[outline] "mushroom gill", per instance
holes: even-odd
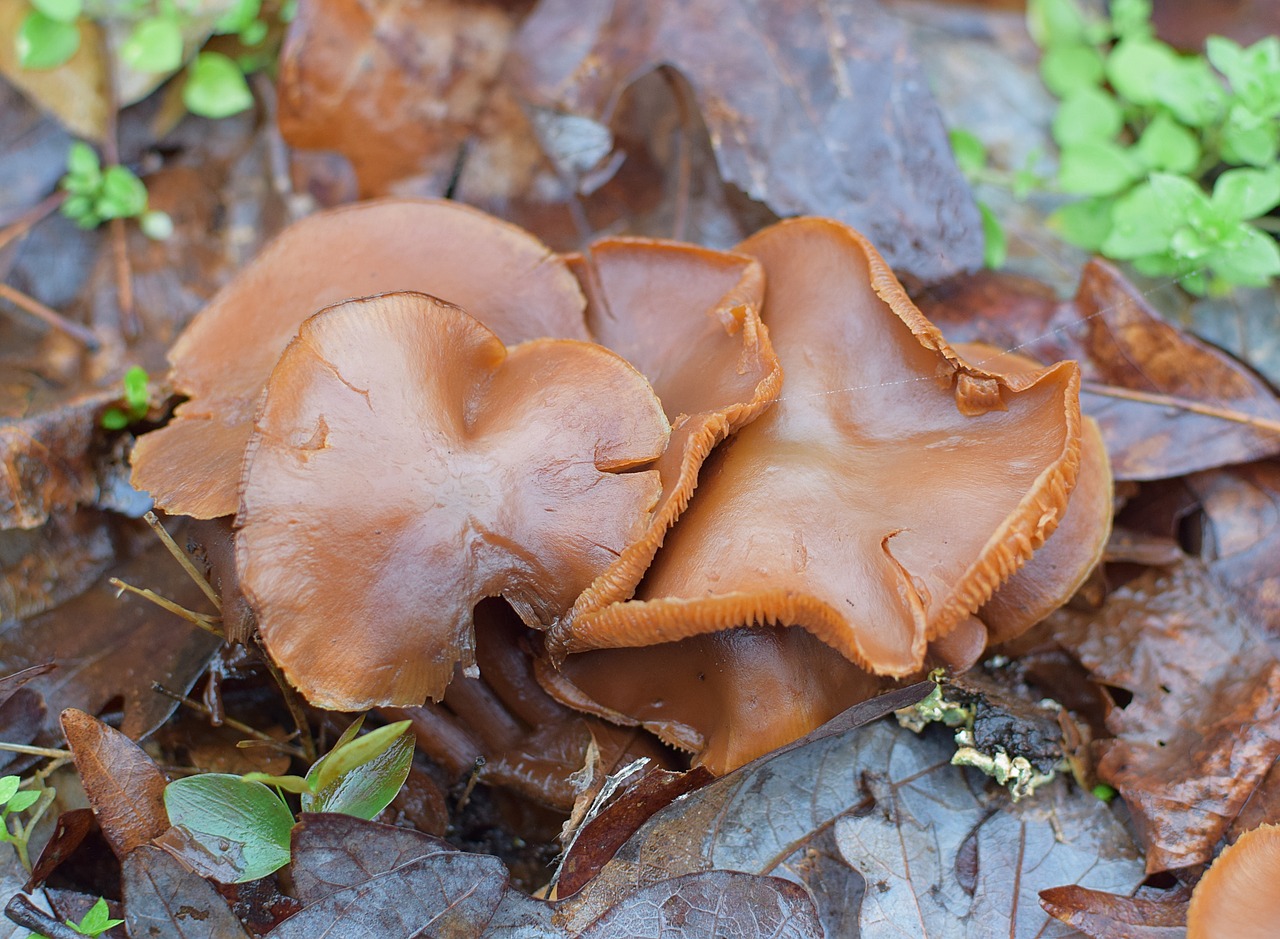
[[[202,310],[169,352],[173,390],[188,397],[166,427],[141,436],[133,454],[133,485],[152,494],[158,507],[172,513],[208,519],[236,512],[242,463],[260,393],[273,367],[303,321],[317,311],[344,300],[400,290],[427,292],[468,309],[508,345],[539,337],[587,339],[581,290],[562,260],[529,233],[455,201],[386,200],[341,207],[313,215],[289,227]]]
[[[458,308],[424,295],[399,293],[339,304],[308,318],[271,373],[245,461],[236,562],[266,646],[292,683],[315,705],[345,710],[419,703],[442,695],[456,664],[474,665],[473,608],[484,597],[504,595],[527,623],[544,625],[571,606],[575,598],[645,531],[661,490],[656,471],[641,468],[661,455],[670,427],[648,382],[619,356],[595,344],[540,338],[506,350],[496,335]]]

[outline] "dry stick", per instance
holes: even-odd
[[[254,738],[254,742],[273,748],[294,757],[306,758],[301,748],[294,747],[240,721],[224,716],[223,721],[224,725]],[[212,717],[211,709],[202,703],[166,688],[158,682],[152,682],[152,690],[169,698],[207,717]]]
[[[69,193],[60,190],[51,194],[31,208],[4,223],[4,227],[0,229],[0,249],[28,233],[34,226],[57,210],[66,199]]]
[[[1237,410],[1209,405],[1179,397],[1157,393],[1139,391],[1091,382],[1082,382],[1082,390],[1100,396],[1126,400],[1166,407],[1246,425],[1273,433],[1280,433],[1280,421],[1253,416]]]
[[[258,636],[257,643],[265,665],[280,689],[286,705],[294,722],[306,762],[313,763],[317,756],[316,746],[310,730],[309,722],[294,689],[283,675]]]
[[[73,756],[69,751],[18,744],[0,742],[0,750],[55,759],[69,759]]]
[[[167,549],[220,613],[222,609],[220,597],[207,580],[196,568],[187,553],[179,547],[172,537],[162,525],[153,511],[148,511],[144,516],[144,520],[160,538]]]
[[[108,582],[122,593],[126,591],[135,594],[213,634],[221,641],[226,641],[223,632],[219,626],[220,618],[194,612],[148,589],[138,588],[112,576]]]
[[[141,332],[135,309],[131,267],[128,255],[127,232],[123,218],[113,218],[111,222],[110,234],[115,268],[118,304],[120,309],[122,325],[126,338],[136,338]],[[102,59],[104,63],[104,81],[107,103],[106,124],[103,143],[104,156],[110,165],[120,164],[118,141],[118,121],[119,103],[112,65],[114,58],[110,38],[106,30],[102,30],[100,36]]]
[[[94,352],[100,348],[99,340],[91,331],[82,325],[68,320],[46,305],[6,284],[0,283],[0,297],[42,321],[47,325],[77,341],[89,351]]]
[[[83,939],[82,934],[59,921],[35,906],[25,894],[20,893],[14,895],[8,902],[4,912],[10,920],[20,926],[33,931],[50,939]]]

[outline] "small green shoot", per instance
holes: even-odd
[[[1113,0],[1109,17],[1094,16],[1077,0],[1028,0],[1028,30],[1042,50],[1041,75],[1046,87],[1061,100],[1051,128],[1061,156],[1054,188],[1077,199],[1054,211],[1049,223],[1067,242],[1131,264],[1144,275],[1177,278],[1192,294],[1225,293],[1238,286],[1265,286],[1280,273],[1280,251],[1272,234],[1278,227],[1268,216],[1280,201],[1280,37],[1270,36],[1246,48],[1222,36],[1208,39],[1205,55],[1185,55],[1155,38],[1151,23],[1151,0]]]
[[[25,869],[31,870],[28,843],[36,825],[56,795],[53,788],[21,789],[22,781],[16,774],[0,777],[0,841],[13,845]],[[19,818],[24,813],[29,813],[25,823]]]
[[[141,366],[133,366],[126,371],[122,381],[124,408],[110,407],[102,414],[101,425],[108,430],[120,430],[145,417],[149,408],[149,375]]]
[[[293,814],[284,799],[283,792],[300,795],[301,812],[335,812],[372,820],[396,797],[410,771],[415,743],[409,721],[395,722],[358,737],[363,717],[349,727],[326,756],[314,763],[305,776],[202,774],[173,781],[165,789],[165,802],[171,823],[182,828],[205,851],[235,871],[234,883],[265,877],[288,862]]]
[[[76,140],[68,151],[67,172],[59,184],[68,195],[61,207],[62,213],[83,228],[92,229],[113,218],[138,218],[145,231],[160,231],[167,221],[171,232],[171,222],[164,212],[147,211],[148,194],[144,184],[128,168],[118,165],[103,168],[96,152],[87,144]]]
[[[253,106],[253,96],[247,84],[243,70],[234,60],[220,53],[206,51],[199,54],[189,68],[183,92],[184,105],[193,113],[208,118],[220,118],[227,117],[248,109]]]
[[[969,131],[957,128],[948,132],[956,163],[972,184],[982,180],[987,161],[986,149],[979,139]],[[984,263],[987,268],[995,270],[1003,266],[1007,257],[1007,237],[997,217],[987,204],[979,200],[977,204],[980,213],[984,238]]]
[[[1091,791],[1094,796],[1105,803],[1109,803],[1115,798],[1118,793],[1114,788],[1104,783],[1099,783],[1093,787]]]

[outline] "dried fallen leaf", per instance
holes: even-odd
[[[1041,891],[1041,905],[1054,916],[1093,939],[1184,939],[1188,902],[1185,897],[1179,901],[1159,900],[1117,895],[1076,886],[1065,886]]]
[[[1110,711],[1105,722],[1115,738],[1100,743],[1099,776],[1123,794],[1147,853],[1146,868],[1152,872],[1207,862],[1226,830],[1280,754],[1280,664],[1263,628],[1240,613],[1198,562],[1188,560],[1168,571],[1150,570],[1111,593],[1101,610],[1086,613],[1063,608],[1049,619],[1055,638],[1089,669],[1095,681],[1131,692],[1133,701]]]
[[[52,835],[41,851],[32,869],[31,875],[23,889],[29,892],[48,879],[49,875],[76,851],[94,826],[95,817],[92,809],[82,808],[64,812],[59,815]]]
[[[1099,420],[1116,479],[1144,480],[1166,478],[1280,454],[1280,401],[1267,384],[1226,354],[1163,321],[1141,293],[1112,266],[1096,259],[1085,267],[1075,299],[1059,304],[1046,287],[1028,279],[987,273],[936,287],[917,299],[923,312],[939,326],[950,341],[985,341],[1046,362],[1071,357],[1082,365],[1081,410]],[[998,370],[999,356],[983,364]]]
[[[894,268],[928,281],[981,263],[980,220],[967,187],[953,161],[942,124],[902,27],[873,0],[858,0],[833,6],[799,2],[763,4],[750,0],[721,0],[693,5],[672,0],[621,0],[584,9],[572,0],[543,0],[521,25],[504,78],[529,107],[542,146],[565,177],[610,176],[617,167],[609,126],[618,99],[635,80],[663,65],[673,68],[687,81],[710,134],[722,177],[779,215],[816,214],[835,217],[866,233]]]
[[[125,859],[123,866],[124,915],[130,936],[134,939],[153,937],[157,939],[249,939],[249,935],[211,883],[189,871],[158,847],[142,846]]]
[[[129,738],[83,711],[69,708],[62,712],[61,722],[87,796],[105,836],[118,858],[122,860],[135,849],[165,832],[170,826],[163,802],[163,793],[167,781],[153,761]]]

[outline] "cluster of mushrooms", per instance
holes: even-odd
[[[990,643],[1013,638],[1067,600],[1097,562],[1110,529],[1112,480],[1096,428],[1080,415],[1076,364],[1041,365],[984,347],[953,348],[917,309],[870,243],[841,223],[813,218],[779,222],[728,252],[651,239],[605,238],[580,254],[558,255],[518,228],[453,202],[394,200],[348,206],[311,216],[288,229],[200,313],[170,352],[172,389],[186,397],[167,426],[140,437],[133,455],[133,482],[169,514],[234,521],[234,575],[266,648],[287,677],[313,705],[347,711],[420,705],[479,673],[515,669],[557,703],[618,725],[646,728],[719,774],[796,738],[858,701],[938,663],[967,668]],[[489,647],[520,642],[518,657]]]

